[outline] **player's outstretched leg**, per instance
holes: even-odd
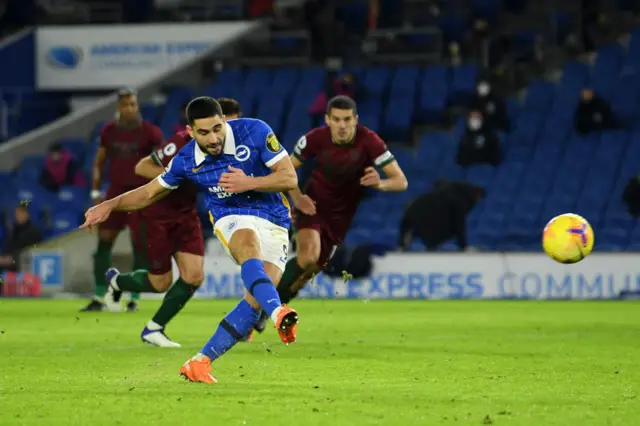
[[[287,263],[281,279],[277,287],[277,291],[281,301],[284,304],[288,304],[298,293],[292,294],[292,286],[305,274],[305,269],[299,265],[297,258],[292,258]],[[265,311],[263,311],[259,320],[256,324],[255,330],[262,333],[266,327],[269,316]]]
[[[159,347],[182,347],[179,343],[172,341],[165,333],[166,326],[181,310],[192,297],[199,287],[199,284],[191,284],[179,277],[166,294],[160,307],[152,319],[146,325],[141,334],[142,341]]]
[[[180,375],[193,382],[216,383],[216,379],[212,376],[211,363],[229,350],[249,332],[257,320],[260,313],[259,309],[251,305],[247,300],[243,299],[237,306],[222,319],[213,335],[198,354],[184,364],[180,370]]]
[[[115,268],[110,268],[106,274],[109,285],[105,301],[110,310],[117,311],[120,307],[120,299],[124,291],[143,293],[162,293],[167,291],[162,304],[152,320],[148,322],[141,334],[142,341],[160,347],[181,347],[179,343],[172,341],[165,333],[165,328],[169,321],[178,314],[183,307],[192,297],[203,279],[193,278],[194,284],[190,283],[179,277],[167,292],[170,283],[170,273],[166,275],[169,279],[166,285],[163,275],[152,276],[160,282],[155,285],[152,281],[149,271],[143,270],[122,274]]]
[[[133,261],[132,270],[134,271],[138,270],[145,269],[146,263],[143,255],[139,253],[134,244],[133,244]],[[126,306],[126,312],[138,312],[138,305],[140,298],[140,292],[131,292],[131,299]]]
[[[127,273],[121,273],[117,268],[109,268],[105,274],[108,285],[107,291],[105,297],[105,303],[110,311],[115,312],[119,312],[121,308],[120,304],[122,293],[126,291],[134,293],[159,293],[163,292],[154,287],[149,278],[149,271],[142,269]]]
[[[275,323],[282,341],[287,344],[295,341],[295,330],[298,319],[296,311],[282,304],[272,280],[265,271],[265,265],[260,258],[261,250],[257,235],[252,229],[238,229],[232,235],[229,241],[228,249],[231,255],[241,266],[241,275],[247,292],[244,299],[221,321],[215,333],[204,347],[201,352],[185,363],[180,370],[180,375],[191,381],[198,382],[217,383],[211,372],[211,362],[225,353],[250,333],[259,317],[261,308],[272,318]]]
[[[105,279],[105,274],[111,263],[111,255],[113,247],[113,240],[111,239],[111,235],[103,235],[107,232],[103,230],[99,233],[98,243],[96,251],[93,256],[93,267],[95,287],[95,295],[91,302],[80,311],[86,312],[97,311],[103,311],[106,307],[103,300],[107,290],[107,283]]]

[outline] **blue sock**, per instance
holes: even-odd
[[[244,298],[236,307],[223,318],[214,334],[205,345],[201,352],[212,360],[217,359],[234,346],[239,341],[243,339],[252,329],[260,317],[260,311],[252,307]]]
[[[258,302],[264,311],[270,316],[276,308],[280,307],[282,304],[277,291],[273,283],[265,272],[263,262],[258,259],[250,259],[241,264],[241,275],[245,286],[249,292]]]

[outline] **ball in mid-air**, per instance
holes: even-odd
[[[544,251],[553,259],[561,263],[568,264],[577,263],[591,253],[594,243],[594,234],[592,228],[586,219],[576,214],[568,213],[553,217],[544,228],[542,242]]]

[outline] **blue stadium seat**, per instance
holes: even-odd
[[[468,19],[459,15],[455,15],[443,14],[441,18],[438,21],[438,26],[442,32],[443,44],[447,45],[452,42],[462,42],[465,33],[469,24]]]
[[[159,116],[160,110],[158,106],[153,104],[144,104],[140,106],[140,113],[143,119],[149,122],[157,125],[159,121],[160,117]]]
[[[389,140],[396,141],[407,142],[410,140],[414,115],[414,110],[415,106],[413,93],[407,94],[402,94],[398,93],[391,97],[387,105],[384,122],[381,131],[384,137]]]
[[[85,206],[88,202],[88,189],[84,188],[69,186],[63,186],[58,192],[58,200],[65,203],[71,204],[75,206]]]
[[[380,130],[380,124],[382,112],[382,102],[377,99],[366,99],[363,103],[359,104],[359,122],[364,125],[377,132]]]
[[[496,21],[501,8],[501,0],[472,0],[471,5],[471,11],[473,15],[477,19],[482,19],[486,21],[491,24]]]
[[[178,122],[180,118],[182,106],[191,99],[193,98],[194,94],[192,90],[184,87],[174,89],[167,95],[167,99],[160,118],[159,119],[159,125],[165,138],[167,138],[173,135],[175,126]]]
[[[72,211],[65,211],[63,212],[59,212],[54,214],[51,221],[52,227],[52,236],[57,236],[68,233],[77,229],[80,224],[80,218],[81,213]]]
[[[462,65],[453,68],[453,73],[452,77],[450,95],[448,100],[451,105],[458,106],[463,106],[468,104],[476,90],[477,79],[479,71],[477,66],[468,64]]]
[[[601,230],[597,233],[596,240],[596,244],[613,244],[621,246],[627,246],[629,242],[630,238],[628,231],[620,228],[606,228]]]
[[[492,166],[488,165],[474,165],[467,170],[466,179],[473,184],[478,185],[484,188],[488,188],[492,184],[494,176],[496,172],[496,168]]]
[[[417,66],[404,66],[396,69],[391,82],[391,92],[394,96],[398,94],[415,96],[417,90],[420,82],[421,72],[420,68]]]
[[[42,172],[44,165],[45,159],[45,155],[30,155],[24,157],[16,170],[16,174],[20,181],[25,182],[37,182]]]
[[[297,87],[303,89],[307,92],[311,92],[314,93],[321,90],[325,83],[327,75],[326,70],[322,68],[310,67],[302,70],[300,78]]]
[[[541,112],[546,112],[551,105],[555,92],[556,88],[554,84],[550,82],[542,80],[536,80],[528,86],[523,108],[523,109]]]
[[[610,99],[613,89],[621,70],[626,54],[625,49],[618,43],[612,43],[601,47],[598,49],[595,62],[593,66],[589,85],[594,89],[596,93],[606,99]]]
[[[516,97],[507,101],[511,130],[499,134],[505,160],[497,167],[479,165],[464,169],[455,164],[457,145],[466,127],[464,117],[458,117],[451,131],[429,131],[421,135],[416,150],[395,146],[394,141],[410,142],[415,124],[441,124],[447,106],[464,106],[475,91],[478,70],[474,65],[452,66],[345,67],[339,73],[354,72],[363,90],[363,98],[358,100],[360,122],[383,135],[410,180],[410,190],[400,194],[373,194],[361,205],[346,243],[351,246],[374,243],[396,246],[403,210],[410,200],[431,188],[437,178],[466,180],[486,188],[489,195],[467,216],[469,244],[486,249],[540,252],[540,230],[549,219],[561,213],[574,212],[584,215],[595,226],[598,251],[640,250],[640,224],[629,215],[621,199],[627,180],[640,171],[640,35],[640,29],[632,34],[627,54],[622,46],[614,43],[600,48],[593,66],[581,61],[568,62],[558,83],[540,80],[531,84],[522,103]],[[307,110],[324,87],[328,73],[322,68],[279,68],[227,69],[219,72],[203,93],[214,97],[229,96],[241,101],[245,116],[257,116],[270,124],[287,150],[313,126]],[[44,157],[30,156],[12,173],[0,174],[0,185],[11,188],[11,194],[0,197],[0,210],[10,211],[21,198],[32,200],[30,208],[37,220],[53,219],[54,235],[74,229],[87,203],[87,188],[65,188],[56,194],[43,190],[38,183]],[[629,125],[626,129],[579,137],[573,129],[573,116],[581,89],[589,85],[610,101],[616,115]],[[161,110],[142,108],[147,119],[155,112],[166,136],[173,132],[182,104],[194,95],[189,88],[174,88],[167,95],[167,102]],[[472,0],[470,5],[476,16],[491,19],[497,9],[523,10],[529,0]],[[76,156],[88,177],[97,148],[96,130],[87,144],[80,139],[63,141],[63,145]],[[468,17],[452,15],[453,5],[443,4],[441,19],[445,40],[461,39]],[[535,32],[517,34],[513,39],[516,53],[524,58],[530,53]],[[570,24],[563,12],[551,16],[561,26]],[[458,250],[451,239],[442,246],[443,251]],[[410,250],[424,250],[422,243],[415,240]],[[208,221],[206,210],[200,203],[199,210],[204,222]]]
[[[366,92],[368,97],[382,99],[387,93],[389,86],[388,87],[391,77],[391,68],[379,66],[367,69],[360,83]]]
[[[640,79],[637,74],[634,74],[622,76],[613,86],[612,90],[611,101],[613,111],[616,117],[617,118],[625,123],[631,123],[638,112],[638,106],[637,102],[640,84]]]

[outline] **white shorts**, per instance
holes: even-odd
[[[228,215],[214,222],[214,232],[217,238],[220,242],[229,256],[235,261],[230,252],[228,244],[234,232],[240,229],[252,229],[258,236],[263,261],[272,263],[284,272],[287,261],[289,246],[289,237],[288,230],[269,221],[259,217],[247,215]]]

